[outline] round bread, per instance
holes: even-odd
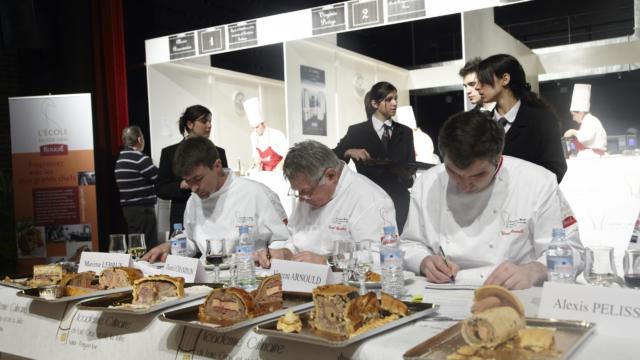
[[[507,306],[512,308],[523,317],[525,316],[525,311],[524,306],[518,298],[511,292],[502,286],[492,285],[485,285],[475,290],[474,295],[474,302],[478,304],[486,303],[487,307],[479,311],[483,311],[489,308],[500,306]]]

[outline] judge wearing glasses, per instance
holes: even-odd
[[[291,186],[290,195],[298,198],[288,224],[291,236],[287,242],[272,242],[270,248],[270,257],[275,258],[322,264],[327,263],[327,256],[332,254],[334,247],[334,240],[370,241],[374,244],[378,244],[383,233],[383,227],[387,225],[396,225],[394,205],[391,199],[385,191],[366,177],[352,171],[326,146],[316,141],[308,140],[296,144],[290,148],[284,161],[283,172]],[[258,260],[264,268],[270,266],[267,254],[262,253]]]

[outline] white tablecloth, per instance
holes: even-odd
[[[90,311],[78,311],[74,305],[35,302],[15,295],[15,289],[0,286],[0,352],[41,359],[190,359],[221,358],[240,359],[348,359],[400,359],[404,352],[454,323],[450,321],[434,321],[432,317],[416,321],[378,336],[342,349],[335,349],[266,337],[255,334],[250,327],[226,334],[189,329],[158,320],[157,313],[146,316],[116,315]],[[577,352],[573,359],[630,359],[640,352],[640,342],[635,339],[613,338],[596,334],[590,337]],[[541,288],[535,288],[517,292],[525,304],[527,316],[535,316],[540,302]],[[453,290],[424,290],[424,278],[417,278],[408,287],[410,294],[425,294],[425,300],[440,298]],[[472,299],[472,290],[459,290],[457,297]]]

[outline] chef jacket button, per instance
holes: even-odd
[[[493,212],[493,214],[496,214],[497,212],[498,211],[494,209]]]
[[[490,243],[489,246],[492,250],[494,246],[493,243]]]
[[[483,279],[484,278],[484,274],[480,274],[480,278]]]

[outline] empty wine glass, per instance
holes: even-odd
[[[207,239],[206,242],[207,249],[205,254],[207,263],[208,264],[214,265],[214,282],[219,284],[220,280],[220,266],[223,262],[228,256],[228,252],[225,245],[225,238],[215,238],[213,239]]]
[[[128,252],[132,257],[133,260],[137,260],[145,254],[146,250],[145,236],[142,232],[137,234],[128,234]]]
[[[587,282],[592,285],[603,286],[610,286],[623,283],[619,277],[618,277],[614,262],[614,251],[613,247],[607,246],[593,246],[586,248],[586,266],[584,274],[584,277]]]
[[[373,257],[371,251],[371,242],[367,241],[362,241],[357,243],[356,244],[356,250],[355,263],[356,273],[358,277],[359,285],[359,291],[362,296],[366,293],[366,283],[367,273],[372,270],[373,264]]]
[[[124,234],[113,234],[109,235],[109,253],[126,253],[127,249],[126,239],[126,235]]]
[[[354,251],[355,253],[355,244],[351,241],[339,241],[334,241],[334,254],[335,264],[338,268],[342,270],[343,276],[343,283],[348,284],[351,272],[355,264]]]

